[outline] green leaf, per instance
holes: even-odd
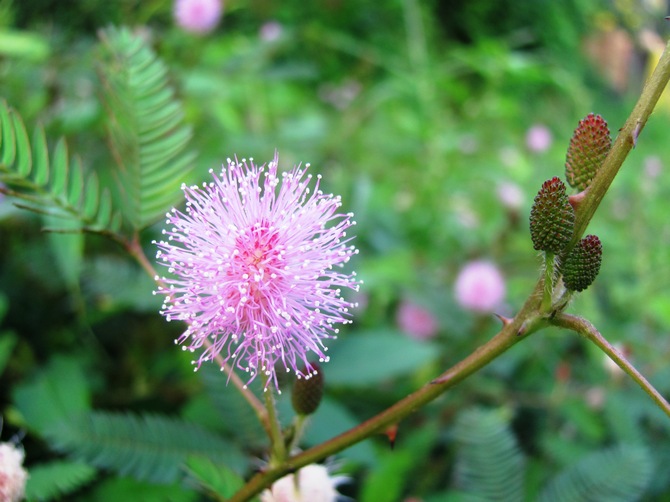
[[[125,219],[135,229],[141,229],[162,218],[167,211],[181,200],[182,195],[180,187],[193,163],[194,155],[187,150],[192,133],[190,128],[183,125],[183,111],[168,80],[167,68],[141,38],[135,36],[126,28],[109,28],[102,33],[103,61],[99,73],[104,85],[106,106],[112,115],[108,128],[111,146],[118,164],[119,189]]]
[[[14,402],[19,411],[23,416],[27,427],[45,435],[56,423],[73,420],[78,416],[89,411],[91,398],[89,389],[90,381],[80,364],[74,359],[62,356],[55,356],[44,369],[31,380],[16,387],[14,394]]]
[[[111,469],[122,475],[130,475],[136,479],[161,483],[172,482],[176,480],[187,458],[194,456],[204,457],[218,464],[223,464],[234,470],[243,470],[246,466],[246,457],[226,440],[193,424],[177,419],[154,415],[138,415],[103,412],[95,412],[61,423],[49,432],[50,443],[58,450],[70,453],[74,458],[90,463],[100,468]]]
[[[329,352],[330,360],[323,368],[327,386],[332,385],[365,386],[377,384],[415,371],[436,357],[439,352],[432,344],[411,339],[399,332],[391,329],[363,332],[357,332],[355,336],[351,336],[334,341]]]
[[[632,502],[641,498],[650,482],[654,471],[654,466],[648,451],[642,445],[634,445],[622,444],[592,453],[570,466],[550,482],[539,498],[539,502],[586,502],[597,500],[612,502]]]
[[[388,446],[381,452],[374,468],[363,484],[360,498],[360,502],[394,502],[402,499],[402,495],[408,479],[417,468],[417,458],[424,458],[434,445],[438,433],[432,426],[424,427],[404,437],[392,451]]]
[[[17,336],[13,333],[8,331],[0,332],[0,376],[2,374],[15,346],[17,342]],[[0,318],[1,321],[1,315]]]
[[[187,471],[194,481],[203,488],[203,491],[223,497],[227,498],[231,496],[244,485],[244,480],[241,476],[225,466],[216,464],[207,458],[199,457],[192,457],[187,460],[186,465]]]
[[[47,500],[56,499],[69,494],[79,489],[87,484],[96,477],[97,472],[96,469],[84,463],[78,462],[63,461],[59,460],[50,463],[33,465],[30,466],[29,476],[26,485],[26,498],[29,500]]]
[[[504,410],[488,410],[476,408],[461,412],[458,416],[453,433],[458,449],[454,478],[457,487],[470,494],[488,501],[502,501],[523,500],[524,488],[525,460],[510,429],[510,415]]]
[[[130,502],[196,502],[200,499],[197,493],[191,490],[185,489],[180,483],[164,484],[159,485],[142,482],[129,478],[123,478],[113,477],[101,483],[86,500],[93,502],[129,501]]]
[[[0,101],[0,181],[8,185],[10,189],[10,195],[26,200],[20,207],[34,211],[77,221],[75,228],[96,232],[107,230],[116,231],[119,227],[119,220],[110,208],[105,194],[101,194],[94,173],[85,178],[80,161],[69,159],[66,143],[63,139],[58,141],[51,155],[43,129],[39,126],[34,130],[32,142],[28,138],[23,122],[17,112],[9,107],[4,101]],[[72,230],[72,225],[63,225],[59,230]],[[99,204],[103,204],[103,210],[99,209]]]
[[[84,235],[79,231],[81,227],[78,221],[74,220],[64,220],[47,214],[42,216],[42,220],[46,228],[56,228],[72,230],[72,233],[62,233],[48,232],[47,237],[58,270],[61,274],[67,285],[73,288],[78,288],[80,274],[82,267],[84,247]]]

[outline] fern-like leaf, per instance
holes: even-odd
[[[111,195],[107,190],[100,190],[95,172],[85,175],[81,163],[77,158],[70,159],[65,141],[61,138],[50,153],[43,129],[39,126],[35,130],[31,141],[21,118],[16,111],[0,100],[0,181],[7,184],[1,191],[26,201],[16,205],[26,209],[59,217],[69,218],[78,221],[83,229],[90,231],[116,231],[120,226],[120,217],[112,212]]]
[[[34,465],[30,467],[30,474],[26,486],[26,498],[29,500],[47,500],[58,499],[75,491],[86,485],[95,478],[97,471],[94,467],[84,463],[59,460],[51,463],[45,464]]]
[[[501,501],[524,500],[524,490],[525,460],[509,427],[509,419],[504,411],[496,410],[471,409],[460,413],[456,422],[453,434],[458,446],[458,452],[455,470],[455,482],[458,488],[477,498],[489,501]]]
[[[633,502],[641,498],[651,480],[654,470],[653,462],[646,448],[640,445],[622,444],[592,453],[570,466],[549,483],[539,498],[539,502],[584,502],[597,501],[620,502]]]
[[[135,36],[127,29],[109,28],[102,33],[104,53],[103,63],[99,72],[104,85],[106,105],[108,109],[110,142],[118,168],[118,179],[125,217],[134,229],[141,229],[163,217],[166,211],[181,199],[180,186],[193,163],[194,154],[186,149],[191,136],[191,130],[183,124],[183,111],[167,78],[167,69],[141,38]]]
[[[199,427],[181,420],[155,415],[137,415],[103,412],[94,412],[77,419],[61,423],[49,431],[50,443],[58,450],[70,453],[75,458],[101,468],[111,469],[122,475],[129,475],[139,480],[166,483],[176,480],[187,458],[194,456],[204,457],[216,463],[226,465],[234,470],[244,469],[246,462],[245,457],[227,441]]]

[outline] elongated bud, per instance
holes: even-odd
[[[577,243],[568,256],[562,268],[564,285],[569,290],[580,292],[586,289],[592,284],[599,272],[602,259],[602,246],[598,237],[594,235],[588,235]]]
[[[569,201],[565,185],[559,178],[555,177],[550,180],[545,181],[534,200],[530,216],[530,231],[534,249],[555,253],[559,253],[566,247],[573,235],[575,218],[574,210]]]
[[[292,395],[292,404],[295,411],[301,415],[309,415],[315,412],[319,405],[323,396],[324,382],[323,375],[321,369],[318,365],[311,363],[311,367],[302,372],[308,376],[304,377],[299,377],[295,382]]]
[[[572,136],[566,157],[566,178],[570,186],[582,190],[587,188],[606,157],[611,148],[612,142],[606,121],[599,115],[590,114],[580,121]]]

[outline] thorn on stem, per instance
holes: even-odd
[[[493,315],[499,319],[504,327],[510,324],[511,324],[512,320],[511,318],[508,318],[499,314],[495,313]]]
[[[389,440],[390,447],[393,451],[395,444],[396,438],[398,430],[398,425],[397,423],[389,426],[385,429],[384,433],[387,437]]]

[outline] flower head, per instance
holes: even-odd
[[[434,315],[428,310],[421,306],[406,300],[401,302],[396,313],[396,321],[400,329],[411,337],[420,340],[430,339],[437,335],[439,328],[438,322]]]
[[[4,502],[17,502],[23,499],[28,474],[22,466],[24,455],[23,451],[10,443],[0,443],[0,500]]]
[[[261,502],[300,502],[304,501],[315,502],[335,502],[338,498],[337,485],[347,480],[344,476],[331,477],[325,465],[311,464],[302,468],[295,474],[290,474],[276,481],[270,489],[264,491],[261,495]]]
[[[221,0],[176,0],[174,6],[174,16],[178,25],[186,31],[201,34],[207,33],[213,30],[217,25],[222,15],[223,7]]]
[[[323,362],[328,361],[324,339],[336,337],[338,324],[350,323],[350,309],[356,305],[340,297],[343,289],[359,290],[355,273],[347,274],[340,269],[357,251],[345,231],[354,224],[351,213],[338,213],[341,203],[339,196],[324,193],[319,189],[320,175],[313,190],[309,187],[312,176],[306,173],[309,164],[278,175],[277,155],[267,166],[256,166],[252,160],[229,161],[219,175],[213,174],[214,180],[201,186],[182,187],[186,197],[186,213],[174,209],[167,214],[168,229],[163,231],[169,240],[158,242],[157,258],[168,267],[171,277],[162,279],[163,284],[157,292],[166,295],[161,313],[169,320],[183,320],[189,327],[176,341],[192,352],[203,349],[195,364],[197,369],[204,362],[219,356],[250,374],[250,381],[260,372],[277,386],[275,368],[278,364],[302,377],[309,377],[311,367],[307,358],[311,351]]]
[[[553,141],[553,137],[551,131],[545,126],[541,124],[536,124],[529,128],[526,134],[526,144],[529,150],[533,152],[540,153],[544,152],[550,148]]]
[[[464,308],[478,313],[489,313],[499,306],[505,295],[506,290],[504,278],[496,265],[487,261],[472,261],[465,265],[458,274],[455,285],[455,294],[457,302]]]

